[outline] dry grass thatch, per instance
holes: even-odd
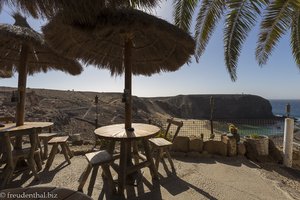
[[[73,75],[77,75],[82,72],[82,68],[79,62],[71,59],[67,58],[61,56],[50,48],[45,41],[42,35],[30,28],[26,21],[23,17],[16,13],[15,17],[16,21],[15,25],[4,24],[0,24],[0,69],[3,71],[13,72],[18,71],[18,68],[20,60],[21,48],[23,44],[27,44],[29,47],[28,59],[27,63],[28,67],[28,73],[31,74],[38,72],[46,72],[49,70],[59,70]]]
[[[70,17],[70,15],[74,16],[78,16],[78,13],[85,13],[92,14],[101,9],[107,7],[113,8],[128,7],[132,7],[149,9],[154,7],[158,5],[161,0],[0,0],[0,10],[1,12],[1,7],[5,4],[9,6],[13,6],[21,10],[26,13],[31,15],[36,18],[40,16],[50,18],[54,16],[58,12],[64,10],[66,14]],[[80,15],[86,17],[88,15]]]
[[[194,41],[190,35],[173,25],[163,20],[156,17],[137,10],[129,9],[120,9],[116,10],[110,9],[103,9],[98,12],[97,17],[87,22],[82,23],[79,19],[66,20],[59,14],[50,21],[43,29],[46,39],[52,47],[69,57],[82,59],[87,64],[91,64],[96,65],[100,68],[106,68],[111,70],[112,75],[118,75],[124,73],[123,61],[124,39],[124,34],[131,34],[133,43],[132,56],[132,70],[133,74],[138,74],[149,75],[163,71],[174,71],[187,62],[190,57],[194,52]]]
[[[8,71],[0,69],[0,78],[11,78],[13,74],[12,71]]]

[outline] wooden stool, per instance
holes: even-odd
[[[56,153],[57,153],[58,147],[58,145],[60,145],[62,149],[63,155],[64,153],[65,158],[69,165],[71,163],[70,158],[74,157],[73,156],[71,152],[67,143],[69,136],[58,136],[60,137],[55,137],[51,139],[48,143],[53,145],[48,159],[45,168],[45,170],[48,170],[52,164]]]
[[[37,136],[40,138],[38,139],[42,141],[44,148],[42,152],[42,148],[40,143],[39,142],[39,147],[41,151],[41,155],[42,159],[47,159],[48,155],[48,141],[54,137],[57,136],[57,133],[41,133]]]
[[[159,164],[159,162],[162,161],[164,162],[164,156],[166,156],[171,166],[173,173],[176,173],[175,167],[169,152],[169,148],[171,147],[174,141],[180,130],[183,125],[183,122],[181,121],[177,121],[172,118],[171,119],[167,119],[168,124],[167,129],[165,133],[163,138],[150,138],[149,141],[152,145],[153,149],[153,152],[156,153],[155,162],[155,166],[158,172]],[[171,125],[173,125],[177,126],[177,128],[171,142],[167,140],[168,135],[170,130]]]
[[[86,158],[88,161],[88,165],[81,177],[80,183],[78,187],[78,191],[83,191],[83,188],[88,177],[92,169],[93,169],[92,175],[90,179],[90,182],[88,188],[88,195],[91,196],[95,182],[96,177],[98,172],[99,166],[101,166],[104,173],[104,175],[108,180],[109,188],[113,190],[110,192],[116,192],[113,180],[111,173],[109,169],[109,163],[113,160],[113,156],[110,154],[105,150],[101,150],[101,151],[94,152],[86,154],[85,153]]]

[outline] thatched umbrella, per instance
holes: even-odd
[[[17,71],[19,73],[18,80],[18,89],[19,101],[17,105],[16,116],[16,120],[17,126],[24,124],[26,87],[27,74],[31,74],[42,71],[46,72],[51,69],[56,70],[60,70],[73,75],[77,75],[81,73],[82,69],[81,65],[78,62],[71,59],[62,57],[47,45],[42,35],[31,28],[26,21],[27,20],[19,14],[17,13],[13,16],[16,21],[14,25],[4,24],[0,24],[0,70],[13,72]]]
[[[0,10],[1,12],[1,7],[5,4],[9,6],[13,6],[23,11],[24,12],[29,14],[36,18],[40,16],[50,18],[54,16],[58,12],[64,10],[67,17],[71,16],[75,16],[79,17],[83,20],[90,17],[94,14],[100,9],[107,7],[113,8],[128,7],[137,7],[149,9],[155,7],[162,0],[49,0],[0,0]]]
[[[110,70],[112,75],[119,75],[125,72],[125,88],[124,92],[125,108],[125,129],[131,129],[131,78],[132,74],[150,75],[164,71],[175,71],[185,64],[194,52],[194,40],[185,32],[171,24],[161,19],[137,10],[131,9],[103,9],[98,12],[97,18],[91,20],[83,23],[79,20],[75,18],[64,21],[64,18],[59,14],[48,23],[43,29],[46,39],[52,47],[69,57],[82,59],[85,63],[95,65],[101,68],[105,68]]]

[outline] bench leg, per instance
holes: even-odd
[[[53,147],[52,148],[46,164],[45,169],[45,170],[49,170],[53,162],[53,161],[58,149],[58,144],[53,144]]]
[[[34,154],[34,159],[37,167],[37,171],[40,171],[42,168],[42,162],[40,150],[39,152]]]
[[[109,192],[116,193],[116,190],[112,175],[110,171],[109,166],[108,164],[103,164],[102,167],[104,173],[108,181],[108,186],[111,191]]]
[[[70,158],[74,157],[73,156],[73,154],[70,149],[68,144],[66,144],[66,149],[68,153]]]
[[[48,155],[48,139],[45,138],[43,139],[42,140],[44,148],[43,155],[43,159],[47,159]]]
[[[87,193],[90,197],[92,194],[94,186],[98,171],[99,167],[100,166],[93,166],[93,169],[92,174],[90,180],[90,182],[88,188],[88,193]]]
[[[67,144],[64,143],[60,144],[60,145],[62,149],[63,154],[65,158],[68,163],[68,164],[72,164],[71,163],[66,147],[66,145]]]
[[[154,163],[152,155],[150,150],[149,143],[147,139],[143,139],[143,141],[142,139],[143,143],[145,151],[145,152],[147,159],[150,163],[150,164],[149,168],[153,179],[158,180],[158,172],[155,166],[155,163]]]
[[[155,158],[155,165],[157,172],[159,168],[159,164],[162,158],[163,151],[162,148],[157,148],[157,154]]]
[[[39,180],[39,176],[38,176],[34,161],[34,158],[28,158],[27,163],[29,167],[29,168],[32,172],[34,177],[35,177],[36,180]]]
[[[173,161],[172,160],[169,150],[170,149],[165,149],[165,152],[167,156],[167,158],[171,166],[172,170],[173,173],[177,173],[176,172]]]
[[[92,167],[89,163],[87,167],[88,168],[86,168],[81,177],[80,183],[78,187],[78,191],[81,191],[82,193],[83,189],[83,188],[91,171]]]

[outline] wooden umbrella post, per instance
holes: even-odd
[[[26,91],[27,71],[28,73],[27,67],[27,63],[29,50],[29,46],[27,44],[23,44],[21,48],[20,57],[19,67],[18,86],[18,92],[19,100],[17,104],[16,117],[16,125],[19,126],[23,125],[24,124],[25,114],[25,105]],[[21,148],[22,144],[22,137],[16,137],[16,146],[17,148]]]
[[[128,130],[131,128],[132,120],[132,96],[131,98],[132,93],[131,91],[132,83],[132,41],[131,37],[127,35],[125,38],[124,53],[124,58],[125,78],[125,88],[124,92],[125,98],[125,129]]]
[[[25,108],[26,89],[27,73],[27,66],[28,52],[29,48],[28,45],[24,44],[23,46],[22,44],[19,67],[18,86],[18,90],[19,100],[17,104],[16,119],[17,126],[23,125],[24,124]]]

